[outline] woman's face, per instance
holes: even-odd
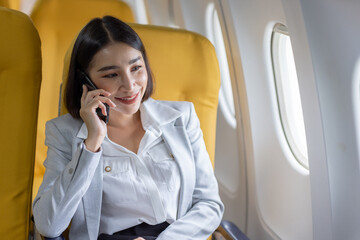
[[[103,48],[98,52],[94,56],[88,67],[88,73],[91,79],[99,89],[103,89],[112,94],[108,97],[117,105],[114,110],[122,114],[131,115],[136,113],[140,107],[141,101],[145,92],[147,85],[148,76],[145,64],[141,52],[124,43],[111,43]]]

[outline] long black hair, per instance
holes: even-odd
[[[82,92],[81,94],[82,83],[79,79],[78,75],[78,71],[87,72],[90,63],[97,52],[111,43],[125,43],[141,52],[148,75],[147,87],[144,94],[142,101],[144,101],[152,95],[153,89],[153,78],[144,46],[140,38],[134,30],[130,26],[118,19],[111,16],[104,16],[106,17],[92,19],[80,32],[76,40],[72,51],[68,75],[67,84],[65,90],[65,105],[69,113],[75,118],[80,118],[79,112],[81,105],[80,101]]]

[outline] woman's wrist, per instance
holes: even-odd
[[[90,139],[86,139],[84,143],[86,147],[86,149],[90,151],[96,153],[94,152],[98,152],[100,150],[101,142],[92,140]]]

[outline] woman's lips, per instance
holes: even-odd
[[[132,96],[128,96],[121,98],[115,97],[116,100],[121,102],[125,104],[132,104],[136,102],[138,97],[140,93],[140,90],[139,92]]]

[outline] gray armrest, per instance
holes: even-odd
[[[51,238],[43,237],[44,240],[65,240],[65,239],[61,234],[60,236],[53,238]]]
[[[249,238],[233,223],[232,222],[223,220],[217,230],[219,232],[223,235],[225,239],[230,240],[249,240]]]

